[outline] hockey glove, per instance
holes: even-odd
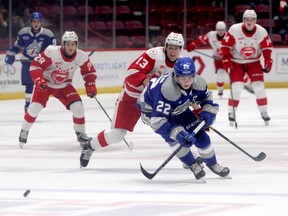
[[[190,52],[194,50],[195,48],[196,50],[197,45],[193,42],[192,42],[188,44],[186,48],[187,51]]]
[[[222,61],[222,65],[224,69],[228,72],[232,70],[233,66],[231,59],[232,58],[224,57],[223,57]]]
[[[97,94],[97,90],[95,84],[95,82],[85,82],[86,93],[88,97],[92,98],[96,96]]]
[[[6,55],[5,59],[5,63],[11,65],[13,64],[15,60],[15,56],[13,55]]]
[[[213,104],[208,104],[204,105],[202,111],[199,115],[199,121],[201,121],[205,120],[205,126],[204,124],[203,128],[207,128],[213,124],[215,122],[216,118],[216,114],[218,113],[219,109],[219,105],[215,103]]]
[[[45,89],[46,91],[47,85],[46,79],[45,81],[43,78],[38,77],[37,79],[36,77],[35,83],[34,81],[36,88],[36,90],[40,92],[43,92]]]
[[[193,136],[196,134],[192,133],[190,134],[185,130],[183,130],[179,132],[176,138],[177,142],[184,147],[188,148],[192,146],[193,144],[194,142],[195,144],[196,138]]]
[[[270,72],[272,67],[273,61],[272,59],[265,59],[265,65],[263,69],[263,72],[268,73]]]

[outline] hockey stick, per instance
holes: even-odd
[[[22,59],[17,59],[14,61],[25,62],[32,62],[32,60],[26,59],[20,60]]]
[[[215,60],[215,57],[212,56],[196,50],[192,50],[195,52],[205,56],[211,58]]]
[[[94,51],[91,51],[88,56],[89,57],[93,55]]]
[[[147,178],[151,180],[152,179],[156,176],[159,171],[162,170],[169,161],[181,150],[183,146],[181,144],[177,149],[173,151],[173,152],[153,173],[150,173],[143,168],[140,162],[140,165],[141,171],[143,175]],[[194,130],[193,132],[196,134],[205,124],[205,121],[202,121]]]
[[[232,69],[228,68],[228,72],[230,81],[230,91],[232,103],[232,109],[234,117],[235,125],[236,130],[238,126],[236,119],[236,115],[234,101],[232,86],[231,74],[231,70]]]
[[[266,154],[263,152],[261,152],[255,157],[251,155],[236,144],[217,130],[211,126],[209,128],[212,130],[227,141],[239,150],[255,161],[259,162],[260,161],[264,160],[266,158]]]
[[[102,110],[110,121],[111,123],[112,121],[112,120],[104,108],[101,104],[99,100],[98,100],[96,96],[94,98],[98,104],[101,108]],[[133,150],[134,146],[132,142],[127,142],[127,141],[124,137],[123,139],[125,143],[131,151]]]

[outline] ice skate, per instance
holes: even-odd
[[[86,142],[92,140],[92,138],[90,137],[85,133],[76,132],[77,140],[82,148]]]
[[[230,124],[230,126],[234,126],[235,124],[235,117],[233,113],[228,113],[228,117]]]
[[[264,112],[260,114],[262,115],[261,116],[265,123],[265,125],[267,125],[268,127],[270,119],[270,118],[267,113],[268,112]]]
[[[196,157],[193,152],[193,155],[195,158],[197,164],[200,165],[203,170],[204,166],[202,158],[199,156]],[[190,168],[189,165],[188,165],[184,163],[182,164],[184,169],[189,169]]]
[[[86,142],[83,147],[80,157],[80,168],[85,167],[87,166],[94,150],[93,148],[92,150],[91,144],[91,140],[90,140]]]
[[[28,135],[29,131],[24,131],[26,130],[21,129],[19,137],[19,147],[22,148],[23,148],[24,144],[28,143],[27,142]]]
[[[197,163],[195,163],[189,167],[190,169],[193,173],[196,179],[201,181],[202,182],[206,182],[205,178],[204,177],[206,174],[202,167],[196,162]]]
[[[222,99],[223,93],[223,89],[219,89],[218,91],[218,95],[220,98],[221,99]]]
[[[249,93],[254,94],[254,91],[252,87],[248,85],[244,85],[244,89],[249,92]]]
[[[228,176],[230,172],[229,168],[225,167],[223,167],[217,163],[212,166],[208,166],[208,165],[206,166],[213,172],[218,175],[222,177],[226,177],[229,178],[229,176]]]

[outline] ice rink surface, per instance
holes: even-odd
[[[219,99],[216,91],[213,91],[215,100],[220,104],[220,110],[214,127],[232,141],[255,157],[261,152],[266,152],[267,158],[261,162],[255,162],[213,131],[209,132],[219,163],[230,168],[232,179],[224,179],[217,176],[205,167],[207,184],[202,184],[196,181],[192,172],[183,168],[179,160],[175,157],[151,180],[144,177],[140,170],[139,163],[149,172],[155,171],[172,152],[166,143],[146,125],[139,120],[134,133],[128,133],[125,139],[134,143],[134,150],[130,151],[124,142],[119,143],[94,152],[88,167],[79,169],[79,158],[81,150],[74,134],[72,122],[72,114],[64,108],[60,102],[51,98],[30,131],[28,141],[23,150],[18,147],[18,137],[23,117],[23,100],[0,101],[0,210],[0,215],[33,215],[42,216],[46,215],[63,216],[89,215],[112,216],[222,216],[269,216],[273,215],[282,216],[288,216],[288,89],[268,89],[269,113],[271,120],[269,126],[265,126],[256,105],[255,96],[243,90],[237,114],[238,129],[229,125],[227,117],[227,97],[230,90],[225,90],[223,99]],[[85,108],[87,133],[93,137],[102,130],[110,127],[109,121],[95,100],[82,96]],[[96,96],[111,117],[113,113],[114,103],[119,94],[101,94]],[[28,189],[32,191],[26,198],[22,194]]]

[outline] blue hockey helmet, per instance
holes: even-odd
[[[174,73],[178,76],[191,76],[195,75],[196,72],[195,65],[191,58],[189,57],[179,57],[174,66]]]
[[[39,12],[34,12],[30,15],[30,19],[31,21],[36,19],[37,20],[41,20],[42,22],[43,18],[43,15]]]

